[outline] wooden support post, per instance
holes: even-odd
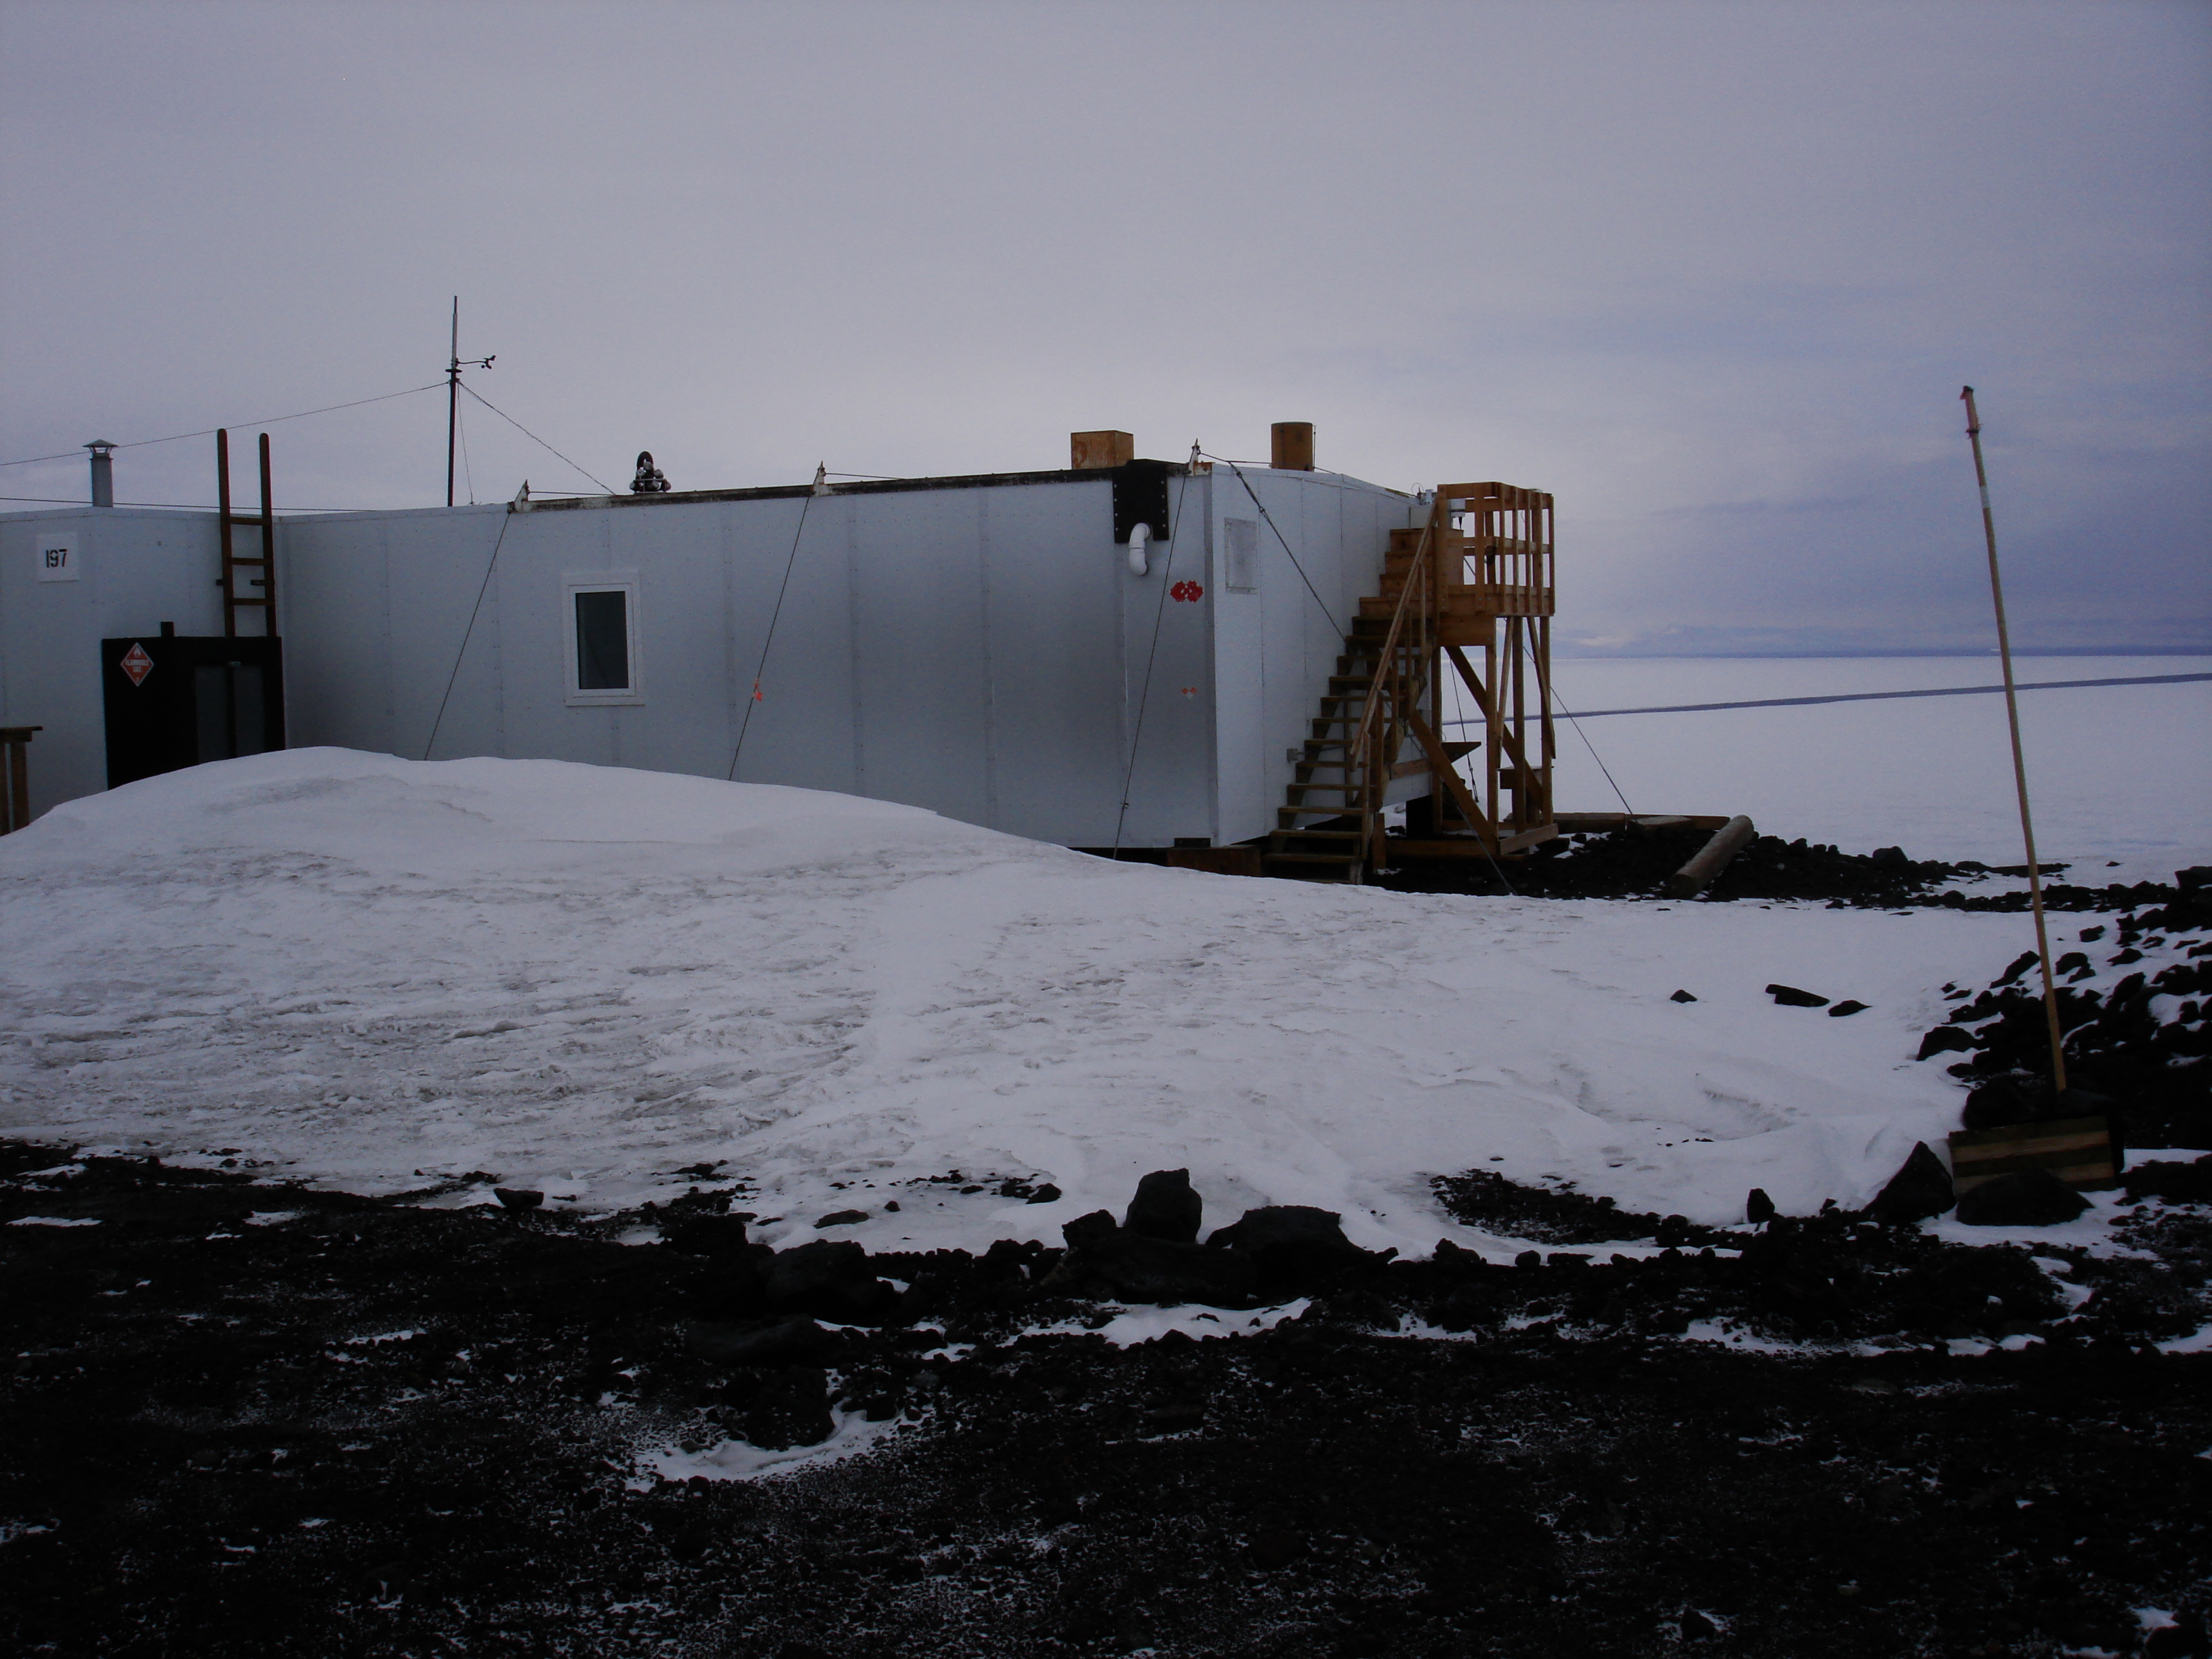
[[[0,834],[9,834],[26,827],[31,821],[29,800],[27,750],[33,734],[44,728],[40,726],[0,728],[0,744],[6,751],[5,799],[0,801]]]
[[[1551,619],[1547,616],[1535,620],[1538,642],[1538,695],[1540,702],[1541,802],[1544,822],[1554,820],[1553,769],[1555,738],[1551,685]]]
[[[1417,718],[1412,721],[1413,736],[1428,755],[1434,774],[1443,779],[1455,805],[1493,848],[1498,839],[1494,825],[1486,827],[1480,822],[1480,806],[1452,767],[1442,743],[1426,722]]]

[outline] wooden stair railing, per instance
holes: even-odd
[[[1364,619],[1355,621],[1316,716],[1261,864],[1264,874],[1359,884],[1379,849],[1385,791],[1398,770],[1398,757],[1419,717],[1415,711],[1430,680],[1435,650],[1433,589],[1428,559],[1417,556],[1407,561],[1390,618],[1376,641]],[[1326,769],[1339,773],[1334,781],[1314,775]]]
[[[1413,856],[1501,856],[1521,851],[1558,833],[1550,782],[1553,740],[1549,687],[1549,621],[1553,611],[1550,495],[1489,482],[1440,488],[1424,525],[1391,531],[1378,595],[1363,599],[1322,697],[1261,863],[1266,874],[1359,884],[1389,854],[1382,819],[1391,782],[1422,773],[1430,775],[1434,833],[1401,843]],[[1474,696],[1487,741],[1480,744],[1443,741],[1443,690],[1445,658]],[[1485,750],[1479,790],[1461,775],[1455,763],[1477,748]],[[1473,645],[1484,652],[1480,672],[1465,653]],[[1533,688],[1537,708],[1531,720],[1525,694]]]

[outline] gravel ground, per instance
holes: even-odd
[[[2212,1356],[2184,1349],[2206,1323],[2212,1208],[2152,1194],[2203,1194],[2207,1164],[2137,1173],[2138,1200],[2094,1247],[1970,1248],[1831,1214],[1634,1258],[1570,1248],[1490,1266],[1463,1252],[1413,1264],[1358,1256],[1309,1273],[1286,1310],[1176,1310],[1158,1337],[1116,1346],[1115,1305],[1051,1288],[1057,1253],[1033,1246],[866,1259],[860,1275],[905,1285],[864,1325],[817,1320],[835,1290],[771,1296],[738,1223],[701,1201],[588,1224],[499,1208],[450,1211],[15,1144],[4,1161],[0,1229],[11,1359],[0,1499],[9,1651],[77,1654],[998,1655],[1152,1651],[1164,1655],[2202,1653],[2212,1540]],[[863,1454],[751,1480],[657,1478],[742,1449],[858,1443]],[[1638,1231],[1573,1197],[1492,1187],[1529,1235]]]

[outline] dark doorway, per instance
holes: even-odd
[[[263,753],[285,747],[280,641],[276,638],[154,635],[103,640],[101,645],[109,787],[207,762]]]

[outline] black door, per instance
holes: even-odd
[[[284,747],[281,641],[275,638],[155,635],[104,640],[101,645],[109,787],[203,763],[261,753]]]

